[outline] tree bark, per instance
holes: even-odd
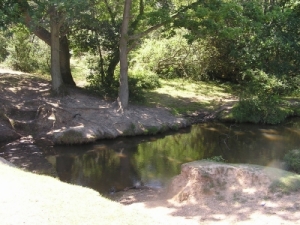
[[[76,86],[71,73],[70,62],[71,54],[70,56],[69,42],[67,38],[67,36],[64,36],[60,38],[60,67],[62,79],[64,84],[74,86]]]
[[[71,73],[70,63],[69,42],[66,36],[62,36],[60,40],[60,68],[63,81],[64,84],[69,85],[76,86]],[[32,24],[32,20],[26,8],[24,10],[23,8],[24,20],[26,25],[36,36],[42,40],[51,47],[51,33],[43,27]]]
[[[113,84],[114,78],[114,74],[116,67],[118,64],[120,60],[120,54],[119,47],[117,50],[113,52],[111,57],[109,61],[109,64],[107,70],[105,81],[107,85],[112,86]]]
[[[128,59],[127,61],[128,49],[127,45],[128,43],[128,30],[130,18],[130,12],[131,4],[132,0],[125,0],[124,8],[122,25],[121,29],[120,46],[119,44],[120,54],[120,83],[118,97],[118,102],[119,106],[122,111],[128,107],[129,96],[128,79]]]
[[[52,91],[56,94],[60,94],[60,91],[63,83],[61,75],[60,66],[60,50],[59,52],[60,47],[59,34],[60,29],[60,25],[58,22],[57,15],[57,11],[53,8],[50,13],[50,20],[51,40],[51,69],[52,87]]]

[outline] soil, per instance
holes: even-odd
[[[64,132],[72,130],[79,131],[84,135],[80,138],[81,143],[103,138],[113,138],[117,136],[140,134],[153,128],[153,124],[159,129],[188,126],[189,122],[184,118],[176,118],[163,108],[146,108],[132,105],[129,110],[122,114],[115,108],[114,103],[88,95],[78,88],[69,88],[69,95],[62,98],[51,95],[49,82],[38,80],[27,74],[0,68],[0,113],[1,131],[8,131],[12,134],[6,139],[7,143],[2,143],[0,150],[0,156],[21,168],[38,173],[45,173],[56,177],[55,172],[49,163],[44,158],[45,154],[51,153],[53,144],[61,141],[60,137]],[[144,187],[116,193],[112,198],[129,208],[139,211],[143,211],[154,217],[161,217],[170,224],[287,224],[300,224],[300,192],[293,192],[288,195],[279,193],[270,194],[263,197],[254,195],[248,199],[243,199],[238,196],[234,199],[228,199],[215,195],[206,194],[196,199],[186,199],[181,202],[169,195],[169,190],[151,189]],[[207,118],[213,118],[215,114],[209,114],[205,112],[199,112],[200,117],[194,117],[195,122]],[[224,107],[230,108],[231,104]],[[92,132],[88,132],[87,126]],[[240,189],[236,193],[244,191]],[[133,128],[128,131],[128,127]]]
[[[129,136],[159,132],[174,129],[178,129],[189,125],[189,123],[185,118],[175,117],[166,109],[162,108],[150,108],[133,105],[123,112],[118,110],[116,102],[102,99],[87,92],[80,88],[72,87],[66,87],[65,91],[67,94],[63,96],[53,96],[51,92],[51,84],[47,81],[25,73],[0,68],[0,156],[24,169],[39,173],[54,174],[45,160],[44,155],[53,153],[52,145],[57,144],[80,144],[94,142],[100,139],[115,138],[119,136]]]

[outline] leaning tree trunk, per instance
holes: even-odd
[[[64,84],[71,85],[76,85],[71,74],[70,63],[69,42],[66,36],[63,36],[60,40],[60,66],[61,74]],[[49,31],[42,27],[34,24],[33,22],[32,24],[32,19],[29,14],[27,10],[25,8],[24,15],[24,20],[27,27],[38,37],[51,47],[51,34]]]
[[[61,87],[63,83],[61,76],[60,67],[60,60],[59,56],[60,56],[59,50],[60,44],[59,39],[59,35],[60,27],[57,16],[57,11],[53,8],[51,11],[50,15],[50,19],[51,39],[51,70],[52,86],[52,90],[55,94],[59,94],[60,92]]]
[[[118,103],[121,111],[127,108],[129,99],[128,77],[128,63],[127,58],[128,54],[128,50],[127,46],[128,42],[128,29],[130,17],[130,12],[131,4],[132,0],[125,0],[124,8],[122,25],[121,29],[120,46],[120,83],[118,97]]]
[[[61,76],[64,84],[74,86],[76,86],[71,73],[70,64],[70,60],[71,56],[70,54],[69,43],[67,37],[68,36],[64,36],[60,38],[60,64]]]

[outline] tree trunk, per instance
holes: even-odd
[[[59,55],[60,57],[59,49],[60,45],[59,36],[60,24],[59,26],[57,15],[57,11],[53,8],[51,11],[50,15],[50,19],[51,39],[51,70],[52,86],[52,90],[55,94],[59,94],[60,92],[61,87],[63,83],[60,70],[60,60]]]
[[[120,61],[120,56],[119,47],[117,50],[113,52],[111,58],[110,58],[105,79],[105,81],[108,86],[112,86],[113,84],[114,78],[114,74],[116,67]]]
[[[128,77],[128,59],[127,61],[128,51],[127,47],[128,41],[128,29],[130,17],[130,12],[131,4],[132,0],[125,0],[124,8],[122,25],[121,29],[120,46],[120,83],[118,97],[118,102],[119,106],[122,111],[127,108],[129,99]]]
[[[70,64],[69,43],[69,42],[66,36],[63,36],[60,41],[60,64],[62,77],[64,84],[71,85],[76,85],[74,81],[71,73]],[[28,9],[24,9],[24,20],[27,27],[38,37],[51,47],[51,33],[49,33],[49,31],[42,27],[33,25],[32,20],[27,10]]]
[[[71,56],[69,52],[69,44],[68,40],[66,36],[64,36],[60,38],[60,67],[62,79],[64,84],[74,86],[76,86],[71,73],[70,64],[70,60]]]

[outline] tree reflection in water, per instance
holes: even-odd
[[[115,140],[100,141],[96,144],[84,146],[63,146],[56,147],[57,154],[52,162],[55,166],[61,180],[72,183],[90,187],[104,194],[108,194],[112,190],[122,190],[128,187],[134,186],[136,182],[141,182],[148,186],[157,187],[163,186],[170,178],[180,173],[180,165],[186,162],[198,160],[221,155],[228,163],[247,163],[263,165],[280,166],[280,160],[287,151],[300,146],[300,139],[299,122],[295,121],[282,126],[269,126],[244,124],[244,125],[213,123],[200,124],[179,132],[149,137],[143,136],[137,137],[119,138]]]

